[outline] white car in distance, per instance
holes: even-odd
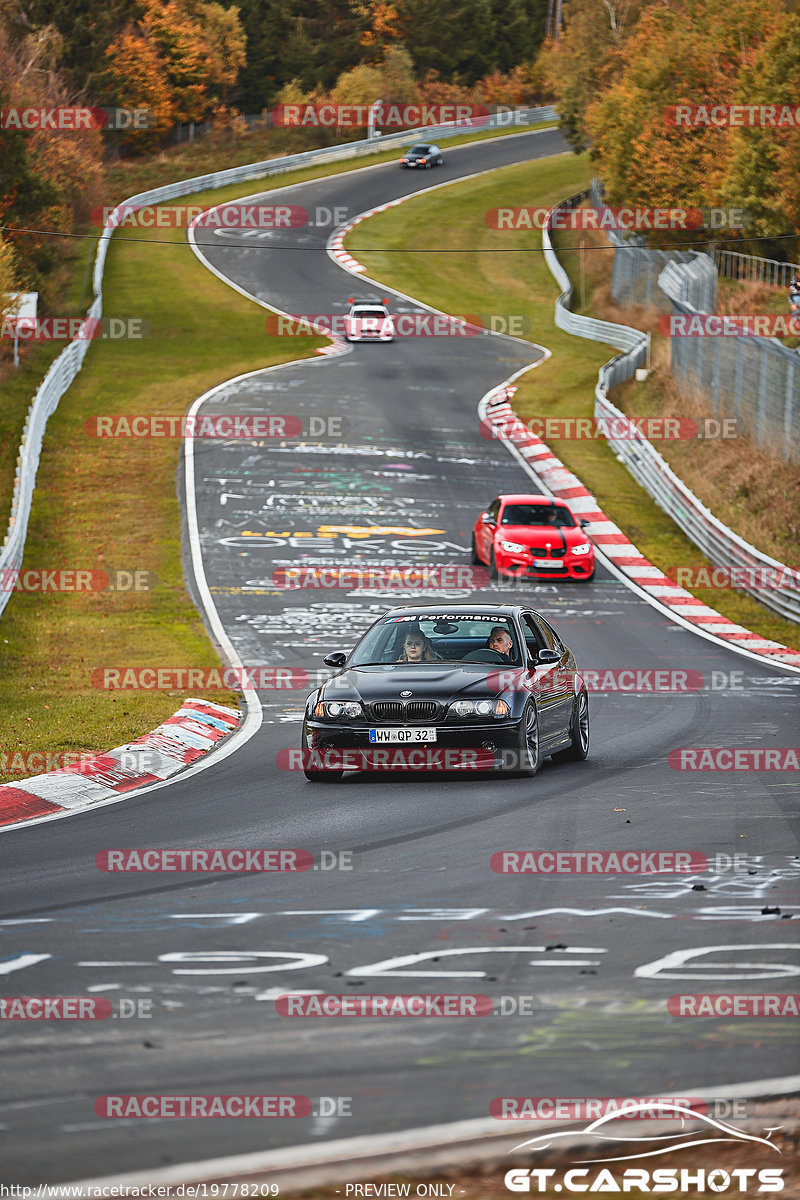
[[[349,302],[351,306],[345,320],[345,337],[348,342],[374,341],[389,342],[393,341],[395,336],[394,322],[385,303],[370,300],[358,301],[351,299]]]

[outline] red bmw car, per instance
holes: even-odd
[[[511,576],[517,578],[563,578],[577,580],[589,580],[594,576],[595,562],[594,546],[585,533],[586,520],[576,520],[566,502],[539,495],[515,494],[497,497],[477,519],[472,536],[472,560],[474,565],[487,564],[492,578]]]

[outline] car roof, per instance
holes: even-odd
[[[502,502],[509,503],[528,503],[546,505],[555,505],[566,508],[570,507],[564,501],[551,497],[535,494],[502,494],[498,497]]]
[[[378,619],[380,620],[408,613],[424,614],[450,614],[467,616],[472,613],[480,614],[485,613],[497,614],[499,616],[510,616],[522,612],[534,611],[530,605],[521,604],[461,603],[452,603],[445,601],[439,604],[413,605],[399,606],[389,610]]]

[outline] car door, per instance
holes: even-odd
[[[574,691],[574,670],[570,669],[571,655],[551,625],[539,614],[532,615],[532,619],[540,630],[547,648],[559,654],[559,660],[551,672],[553,727],[554,735],[567,736],[572,715]]]
[[[533,690],[536,695],[539,715],[540,739],[544,742],[551,740],[555,735],[557,728],[555,708],[555,692],[554,671],[557,664],[538,664],[538,655],[540,650],[549,648],[539,627],[531,614],[522,614],[521,623],[528,655],[528,665],[535,682]]]

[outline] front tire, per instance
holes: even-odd
[[[568,747],[553,754],[552,759],[557,762],[583,761],[588,757],[590,738],[588,703],[588,696],[586,691],[581,691],[576,698],[574,705],[570,728],[571,743]]]
[[[517,746],[517,754],[518,772],[521,776],[530,778],[536,775],[541,765],[542,760],[538,718],[538,714],[535,704],[531,703],[527,706],[521,722]]]
[[[479,557],[477,551],[475,536],[473,532],[471,540],[471,561],[472,565],[482,565],[482,561]]]
[[[493,548],[490,553],[489,568],[489,575],[491,580],[496,581],[500,578],[496,562],[494,551]]]

